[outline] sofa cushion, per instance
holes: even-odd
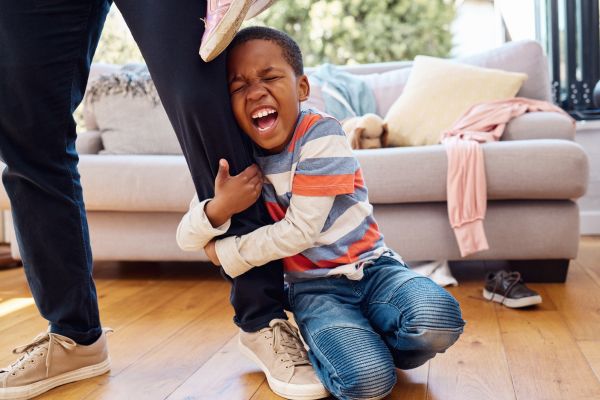
[[[541,139],[559,139],[574,140],[576,129],[575,121],[571,118],[565,115],[554,112],[530,112],[515,118],[508,123],[500,140],[518,140]]]
[[[486,68],[498,69],[511,72],[521,72],[527,74],[528,78],[523,84],[516,96],[551,101],[551,89],[546,56],[540,44],[532,39],[506,43],[496,48],[472,55],[454,59],[456,62]],[[413,62],[408,61],[357,65],[351,65],[340,67],[344,70],[355,74],[360,78],[365,80],[374,93],[378,107],[376,112],[382,116],[386,115],[394,101],[401,95],[412,69]],[[306,68],[307,73],[311,73],[315,68]]]
[[[498,70],[476,67],[436,58],[419,56],[415,60],[409,79],[402,94],[392,106],[385,117],[389,130],[389,146],[419,146],[439,143],[442,132],[451,128],[452,124],[473,105],[481,102],[505,99],[515,96],[527,76],[521,73],[511,73]]]
[[[183,156],[130,155],[81,155],[79,166],[87,209],[99,211],[139,211],[186,212],[195,190]],[[512,141],[483,144],[485,158],[489,200],[518,199],[573,199],[584,195],[588,177],[588,167],[587,158],[581,146],[573,142],[562,140],[541,139],[532,141]],[[375,204],[412,203],[445,201],[447,160],[443,145],[422,147],[392,148],[356,151],[369,191],[370,201]],[[4,190],[0,190],[0,205],[8,209],[9,203]]]
[[[473,55],[459,58],[456,61],[467,64],[487,68],[499,69],[511,72],[519,72],[527,74],[528,78],[524,83],[517,94],[518,97],[524,97],[534,99],[550,101],[552,100],[550,84],[551,80],[549,76],[547,60],[542,47],[538,42],[531,40],[523,40],[521,41],[509,42],[497,48]]]
[[[81,155],[79,164],[79,168],[84,195],[87,210],[115,211],[153,211],[176,212],[186,211],[195,191],[189,170],[183,156],[169,155]]]
[[[411,68],[406,67],[395,70],[372,74],[362,75],[357,75],[357,77],[365,81],[374,94],[377,106],[377,115],[385,115],[392,105],[403,92],[411,72]]]
[[[507,201],[489,201],[484,225],[490,249],[471,255],[466,259],[489,260],[547,259],[562,259],[575,258],[577,254],[579,234],[579,222],[578,207],[574,202],[565,200],[545,201],[507,200]],[[446,203],[418,203],[395,205],[375,205],[374,215],[384,236],[386,245],[395,250],[407,261],[430,259],[462,260],[451,226],[448,221]]]
[[[182,154],[177,138],[159,98],[150,76],[147,72],[133,71],[126,65],[120,71],[101,76],[93,82],[86,97],[86,109],[94,116],[96,124],[101,133],[103,149],[100,154]]]
[[[540,139],[541,140],[495,142],[482,145],[486,168],[488,200],[521,199],[568,199],[581,197],[585,192],[588,176],[588,162],[584,151],[578,144],[564,140]],[[372,203],[397,203],[434,202],[446,200],[447,158],[443,145],[381,149],[356,151],[362,167],[366,184],[369,189],[369,198]]]

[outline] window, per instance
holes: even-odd
[[[577,119],[600,119],[600,110],[594,107],[593,98],[593,91],[600,77],[600,53],[599,0],[537,0],[536,5],[537,25],[537,33],[539,41],[545,46],[549,59],[554,101],[564,109],[568,111]]]

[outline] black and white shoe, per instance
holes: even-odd
[[[483,295],[487,300],[497,302],[511,308],[520,308],[540,304],[542,300],[541,296],[535,291],[526,286],[519,272],[498,271],[498,272],[488,274],[486,278],[485,286],[483,290]]]

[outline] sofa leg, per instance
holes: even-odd
[[[543,283],[564,283],[566,279],[570,260],[566,259],[548,259],[544,260],[508,260],[508,266],[510,270],[520,272],[525,282],[530,283],[534,282]]]
[[[11,268],[18,267],[22,265],[21,261],[13,259],[10,255],[10,253],[6,254],[4,254],[0,253],[0,270],[5,269]]]

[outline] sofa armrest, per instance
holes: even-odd
[[[76,141],[76,149],[79,154],[97,154],[103,148],[100,131],[95,130],[91,130],[78,133]]]
[[[532,112],[521,115],[509,122],[503,135],[501,140],[505,141],[510,140],[550,139],[557,139],[574,140],[575,134],[575,123],[573,119],[564,115],[554,112]]]

